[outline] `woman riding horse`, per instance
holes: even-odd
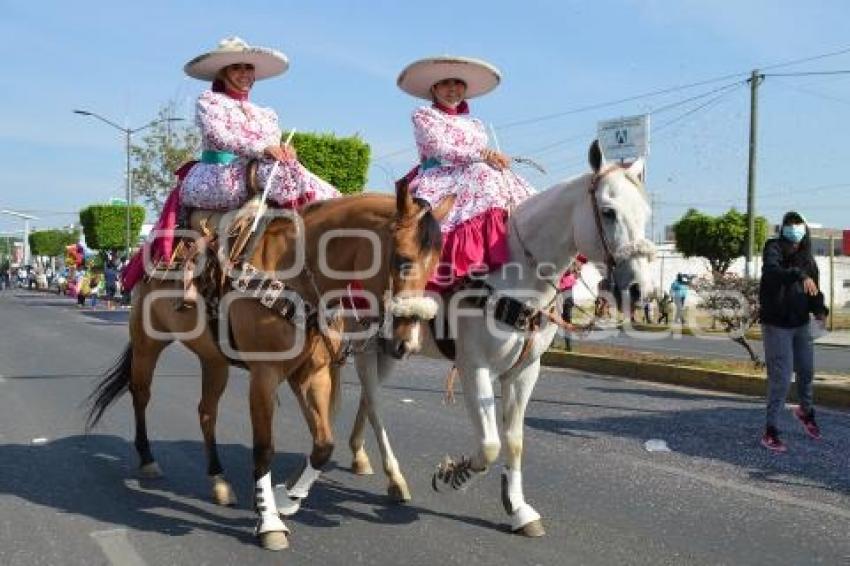
[[[443,56],[423,59],[408,65],[398,77],[397,84],[404,91],[418,98],[429,100],[431,104],[416,109],[412,116],[415,137],[421,162],[408,176],[414,195],[427,201],[433,206],[447,197],[454,197],[454,206],[441,225],[444,243],[438,270],[429,284],[430,290],[447,291],[471,274],[492,271],[508,261],[507,219],[510,211],[535,192],[526,181],[510,170],[510,157],[487,147],[488,139],[484,125],[479,119],[470,117],[468,99],[487,94],[498,86],[501,76],[495,67],[481,60],[463,57]]]
[[[312,173],[298,162],[295,149],[281,141],[282,136],[277,115],[272,109],[259,106],[248,100],[254,82],[280,75],[288,69],[289,61],[283,53],[269,48],[252,46],[236,36],[220,40],[217,48],[193,58],[183,68],[189,77],[211,82],[210,89],[200,94],[196,104],[196,123],[201,131],[202,152],[200,161],[189,162],[176,171],[181,183],[164,203],[162,214],[153,231],[155,238],[149,245],[151,259],[170,258],[173,247],[173,234],[181,216],[181,207],[223,211],[239,208],[249,199],[248,163],[257,160],[255,183],[261,187],[269,186],[267,199],[280,208],[297,209],[307,203],[341,196],[339,191]],[[144,274],[143,253],[136,255],[122,274],[122,288],[131,289]]]
[[[248,100],[254,82],[282,74],[288,69],[288,59],[283,53],[267,48],[250,46],[238,37],[230,37],[222,40],[216,49],[192,59],[184,68],[187,75],[200,80],[212,81],[211,88],[200,95],[196,107],[196,122],[201,130],[202,150],[201,162],[193,166],[182,183],[181,196],[184,205],[204,209],[232,209],[241,206],[248,197],[245,174],[247,163],[254,158],[260,160],[257,175],[260,186],[265,186],[273,170],[274,163],[279,162],[270,184],[268,198],[280,207],[297,208],[306,203],[340,196],[340,192],[299,164],[294,148],[280,142],[282,137],[277,115],[272,109],[259,106]]]

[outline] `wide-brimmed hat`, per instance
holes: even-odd
[[[416,97],[432,100],[431,87],[439,81],[447,79],[460,79],[466,84],[466,99],[472,98],[483,95],[493,90],[500,84],[501,74],[497,68],[483,60],[457,56],[441,56],[427,58],[416,61],[407,66],[400,74],[397,80],[398,86],[404,91]]]
[[[221,69],[232,64],[243,63],[253,64],[255,71],[255,80],[261,80],[282,74],[288,69],[289,63],[285,54],[273,49],[249,45],[239,37],[232,36],[222,39],[215,49],[194,58],[184,66],[184,71],[191,77],[201,80],[210,81],[214,80]]]

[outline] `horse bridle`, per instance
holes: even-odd
[[[606,168],[593,174],[590,183],[589,190],[597,232],[602,244],[605,257],[605,263],[608,273],[609,280],[613,278],[613,272],[616,267],[617,262],[612,250],[611,246],[604,228],[597,193],[602,179],[614,171],[623,168],[618,164],[614,164]]]
[[[613,280],[613,272],[617,264],[617,260],[603,225],[601,210],[599,206],[597,193],[600,186],[600,181],[613,172],[624,168],[618,164],[614,164],[592,175],[588,190],[591,200],[597,233],[602,244],[607,272],[607,277]],[[531,266],[536,271],[539,263],[533,253],[529,250],[522,237],[512,215],[511,220],[514,233],[520,245],[522,253]],[[544,281],[556,291],[556,297],[560,290],[550,279],[544,277]],[[551,306],[555,299],[541,309],[545,310]],[[633,184],[634,180],[628,177]]]

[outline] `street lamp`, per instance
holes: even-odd
[[[184,118],[166,118],[154,120],[138,128],[133,128],[123,127],[108,119],[93,112],[76,109],[72,111],[78,115],[93,117],[119,130],[125,134],[126,162],[126,232],[125,247],[126,256],[129,260],[131,245],[131,213],[132,199],[131,176],[130,162],[131,158],[131,139],[132,135],[153,126],[163,122],[173,122],[182,121]]]
[[[30,220],[38,220],[39,218],[19,212],[10,210],[0,210],[0,214],[5,214],[20,218],[24,220],[23,245],[23,259],[24,265],[30,265],[30,249],[28,240],[30,225]]]

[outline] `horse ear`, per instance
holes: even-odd
[[[404,178],[397,181],[395,186],[396,190],[396,206],[398,217],[405,217],[414,213],[415,209],[415,204],[409,189],[409,182]]]
[[[593,171],[597,173],[601,170],[603,163],[603,157],[599,143],[598,139],[595,139],[591,144],[588,153],[588,157],[589,163]]]
[[[643,157],[639,157],[630,165],[628,169],[628,173],[634,177],[639,179],[643,179],[643,173],[645,165],[645,160]]]
[[[456,198],[455,195],[449,195],[438,202],[436,206],[432,208],[432,215],[438,222],[442,222],[452,209],[455,203]]]

